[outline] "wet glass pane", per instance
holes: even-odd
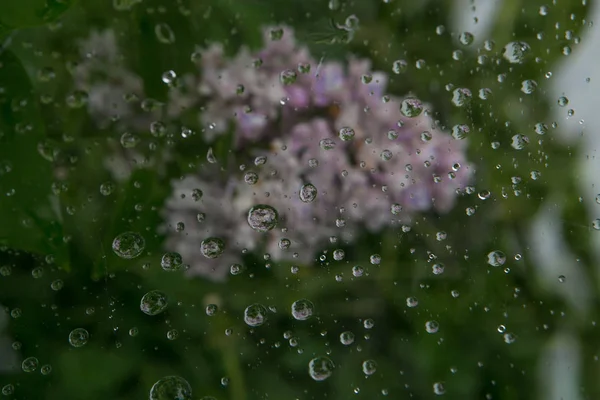
[[[600,399],[600,301],[600,213],[598,108],[598,3],[592,0],[176,0],[3,0],[0,9],[0,399],[300,400],[319,399]]]

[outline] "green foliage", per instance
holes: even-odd
[[[320,1],[244,0],[167,2],[156,0],[142,2],[7,0],[0,7],[0,33],[12,35],[0,52],[0,265],[0,302],[9,312],[19,308],[23,315],[11,318],[4,334],[19,347],[0,350],[0,368],[5,351],[53,365],[52,374],[24,373],[18,364],[0,374],[0,386],[15,384],[14,399],[146,399],[151,385],[163,376],[179,375],[190,381],[197,399],[208,394],[222,400],[379,398],[386,389],[390,398],[432,398],[434,382],[445,382],[447,399],[519,399],[539,396],[535,380],[541,355],[549,337],[567,327],[580,339],[584,358],[580,383],[589,399],[599,397],[598,365],[588,357],[600,349],[597,332],[560,296],[544,288],[536,278],[527,229],[547,198],[557,198],[562,204],[561,225],[567,247],[578,257],[589,280],[597,280],[590,240],[590,217],[578,200],[575,159],[580,149],[566,147],[556,139],[560,125],[539,136],[534,131],[535,123],[553,124],[548,96],[541,87],[530,96],[519,91],[525,78],[541,82],[563,57],[564,47],[573,43],[558,35],[555,25],[585,39],[583,22],[589,9],[579,0],[564,0],[545,17],[538,14],[542,1],[507,0],[490,22],[493,50],[484,50],[482,42],[461,46],[451,25],[451,1],[342,1],[335,11]],[[130,174],[122,179],[106,166],[123,152],[119,124],[99,128],[85,108],[67,107],[65,98],[74,91],[72,64],[84,62],[77,43],[91,32],[111,28],[116,32],[123,63],[142,79],[145,96],[166,103],[169,91],[160,76],[170,68],[182,76],[198,69],[189,57],[199,47],[220,41],[231,54],[241,46],[260,45],[260,26],[279,23],[292,25],[317,59],[344,59],[351,53],[372,59],[374,68],[390,74],[390,92],[401,95],[411,92],[432,106],[433,116],[449,129],[457,123],[469,123],[469,158],[476,166],[475,191],[489,190],[493,197],[484,201],[465,195],[449,214],[424,213],[415,217],[410,233],[393,228],[377,234],[366,233],[345,248],[347,258],[361,264],[366,272],[362,279],[352,277],[351,264],[336,262],[301,265],[298,274],[290,274],[290,263],[276,263],[268,269],[258,253],[245,255],[246,273],[218,283],[160,269],[165,227],[161,211],[173,181],[206,166],[209,146],[225,164],[231,156],[234,138],[229,134],[210,144],[205,139],[195,109],[172,122],[163,107],[155,112],[176,132],[185,126],[197,133],[186,141],[140,133],[139,158],[154,161],[128,166]],[[121,260],[110,249],[115,236],[129,230],[143,235],[147,252],[135,260]],[[170,299],[168,311],[153,317],[141,313],[138,305],[144,293],[160,288]],[[314,382],[306,372],[310,358],[330,352],[337,367],[326,382]],[[242,319],[244,308],[257,301],[275,309],[264,326],[250,330]],[[518,40],[530,44],[532,51],[523,64],[500,62],[505,44]],[[337,34],[332,29],[352,13],[360,18],[360,27],[350,42],[324,40]],[[311,321],[296,321],[288,315],[292,303],[301,298],[311,299],[318,311]],[[67,341],[70,330],[83,327],[91,334],[88,345],[72,348]],[[468,107],[456,108],[451,101],[454,88],[469,88],[474,98]],[[500,249],[509,256],[505,266],[493,268],[486,263],[488,252]],[[155,31],[158,24],[167,24],[175,35],[173,43],[160,42]],[[521,132],[531,139],[522,152],[511,147],[511,138]],[[378,363],[377,373],[366,379],[360,364],[370,358]],[[342,346],[338,336],[347,329],[357,335],[354,346]],[[391,71],[394,60],[406,60],[408,71],[397,75]],[[50,66],[56,77],[50,81],[39,80],[39,71]],[[441,325],[439,334],[426,333],[425,324],[433,319]],[[431,274],[432,260],[446,264],[441,276]],[[499,324],[518,337],[513,344],[506,343]],[[214,303],[220,308],[216,316],[206,316],[205,306]],[[376,252],[383,257],[381,265],[371,265],[368,258]],[[100,193],[100,186],[108,181],[114,188],[108,196]],[[488,101],[477,98],[481,88],[492,89]],[[419,305],[411,309],[406,303],[409,296],[418,297]],[[373,330],[363,327],[367,317],[376,321]],[[180,335],[173,341],[166,336],[174,328]],[[465,208],[475,207],[475,215],[466,217]],[[65,284],[61,290],[53,289],[58,278]],[[460,60],[453,59],[453,50],[463,51]],[[442,230],[448,237],[442,242],[435,237]],[[521,184],[512,184],[511,177],[522,177]],[[424,68],[415,68],[418,60],[425,60]]]

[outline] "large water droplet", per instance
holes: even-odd
[[[264,233],[269,231],[277,225],[278,221],[278,213],[275,208],[265,204],[261,204],[253,207],[249,210],[247,218],[248,223],[252,229],[258,232]]]
[[[489,261],[487,261],[489,265],[496,267],[502,266],[506,261],[506,255],[501,251],[497,250],[489,253],[487,257]]]
[[[150,390],[149,399],[152,400],[192,400],[192,389],[189,383],[185,379],[178,376],[166,376],[157,381]]]
[[[325,138],[325,139],[320,140],[319,145],[323,150],[333,150],[336,146],[336,144],[334,140],[329,138]]]
[[[168,305],[168,299],[167,295],[163,292],[157,290],[153,290],[146,293],[142,298],[140,303],[140,307],[141,311],[148,315],[153,316],[159,314],[167,309]]]
[[[38,368],[39,362],[37,358],[35,357],[29,357],[25,359],[22,362],[21,366],[23,371],[29,373],[33,372]]]
[[[355,135],[355,130],[349,127],[343,127],[339,130],[338,134],[341,140],[345,141],[349,141],[353,139]]]
[[[182,257],[179,253],[175,252],[168,252],[163,255],[161,262],[161,267],[166,271],[178,271],[181,267],[183,262]]]
[[[210,237],[202,241],[200,250],[203,255],[208,258],[213,259],[218,257],[224,252],[225,244],[223,240],[219,238],[214,237]]]
[[[313,185],[309,183],[307,183],[301,187],[299,194],[300,200],[306,203],[309,203],[315,200],[317,196],[318,193],[317,188]]]
[[[120,234],[114,239],[112,244],[112,248],[115,254],[120,257],[126,259],[132,259],[138,257],[143,251],[145,247],[145,241],[143,237],[139,234],[135,232],[125,232]]]
[[[81,347],[88,343],[89,335],[88,331],[82,328],[76,328],[70,332],[68,339],[69,343],[74,347]]]
[[[244,312],[244,322],[249,326],[253,327],[257,327],[262,325],[268,320],[267,314],[267,310],[262,304],[256,303],[247,307]]]
[[[529,138],[526,136],[522,134],[517,134],[512,137],[512,140],[511,145],[514,149],[519,150],[521,150],[525,148],[529,143]]]
[[[472,94],[470,90],[466,88],[458,88],[453,91],[452,103],[457,107],[461,107],[468,106],[470,103],[472,98]]]
[[[312,302],[306,299],[296,300],[292,305],[291,310],[293,317],[297,320],[307,320],[313,315],[314,311],[314,306]]]
[[[325,356],[321,356],[312,359],[309,363],[308,367],[308,371],[311,378],[316,381],[324,381],[332,375],[335,366],[332,360]]]
[[[347,346],[352,344],[353,342],[354,344],[355,337],[354,333],[350,331],[345,331],[340,334],[340,341],[343,345]]]
[[[413,98],[407,98],[402,101],[400,109],[401,113],[405,116],[411,118],[417,117],[421,114],[423,110],[423,106],[420,100]]]
[[[377,368],[377,363],[373,360],[365,360],[362,364],[363,373],[366,375],[372,375],[376,372]]]
[[[159,42],[165,44],[171,44],[175,42],[175,35],[171,28],[168,24],[164,23],[160,23],[155,26],[155,34]]]
[[[521,64],[525,61],[531,50],[530,46],[526,42],[516,41],[507,44],[504,48],[503,55],[505,59],[511,63],[517,64]]]
[[[404,60],[397,60],[393,62],[392,67],[392,71],[396,74],[400,74],[406,71],[408,67],[408,63]]]
[[[436,333],[438,332],[439,328],[439,324],[437,321],[431,320],[429,321],[427,321],[425,325],[426,331],[431,334]]]
[[[280,73],[280,82],[284,85],[290,85],[296,82],[297,77],[297,73],[293,70],[292,69],[288,69],[283,71]]]

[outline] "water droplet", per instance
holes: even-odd
[[[377,368],[377,363],[373,360],[365,360],[362,364],[362,369],[364,374],[367,375],[372,375],[376,372]]]
[[[244,321],[248,326],[253,327],[258,327],[264,324],[268,320],[267,314],[267,310],[262,304],[256,303],[247,307],[244,312]]]
[[[403,60],[397,60],[393,62],[392,66],[392,70],[395,74],[399,74],[404,73],[408,69],[408,65],[407,61]]]
[[[433,334],[438,332],[439,328],[439,324],[437,321],[431,320],[426,322],[425,326],[427,333]]]
[[[400,214],[402,210],[402,206],[400,204],[396,203],[395,203],[391,205],[390,210],[393,215],[398,215]]]
[[[143,237],[139,234],[135,232],[125,232],[120,234],[113,240],[112,247],[113,250],[116,255],[124,259],[132,259],[138,257],[143,251],[145,247],[145,241]]]
[[[210,147],[207,152],[206,158],[209,163],[213,164],[217,163],[217,160],[215,156],[214,155],[212,147]]]
[[[439,263],[432,265],[432,270],[433,274],[438,275],[442,274],[443,273],[445,268],[443,264]]]
[[[506,60],[511,63],[516,64],[523,64],[530,53],[531,49],[527,43],[519,41],[515,41],[507,44],[504,49],[503,55]]]
[[[258,174],[252,171],[248,171],[244,176],[244,180],[246,184],[252,185],[256,184],[258,182],[259,178]]]
[[[88,96],[87,92],[79,90],[73,92],[67,96],[66,101],[67,106],[71,108],[81,108],[87,104],[88,102]]]
[[[324,381],[332,375],[335,366],[332,360],[325,356],[321,356],[312,359],[309,363],[308,368],[308,372],[311,378],[316,381]]]
[[[155,137],[161,137],[165,136],[167,131],[166,126],[163,122],[159,121],[153,121],[150,125],[150,133]]]
[[[232,264],[230,267],[230,273],[235,276],[235,275],[239,275],[244,272],[245,268],[240,264]]]
[[[306,203],[308,203],[313,202],[316,198],[318,193],[317,188],[313,185],[309,183],[307,183],[301,187],[299,194],[300,200]]]
[[[433,384],[433,388],[434,394],[439,395],[444,395],[446,391],[444,384],[445,383],[439,382],[437,382]]]
[[[38,368],[39,362],[37,358],[35,357],[29,357],[25,359],[22,362],[21,366],[23,371],[29,373],[33,372]]]
[[[249,210],[247,218],[248,223],[252,229],[258,232],[264,233],[269,231],[277,225],[278,221],[278,213],[275,208],[265,204],[261,204],[253,207]]]
[[[121,135],[120,142],[123,147],[127,149],[134,148],[138,145],[140,141],[137,135],[134,134],[129,132],[126,132]]]
[[[166,310],[168,306],[168,299],[167,295],[163,292],[158,290],[153,290],[146,293],[142,298],[140,304],[140,310],[146,314],[152,316],[159,314]]]
[[[205,311],[208,317],[209,316],[213,316],[217,313],[218,309],[218,306],[215,304],[208,304],[206,307]]]
[[[334,260],[339,261],[343,260],[345,256],[345,254],[344,250],[340,249],[336,249],[335,251],[334,249],[333,256]]]
[[[489,253],[487,257],[487,261],[489,265],[496,267],[503,266],[506,261],[506,255],[501,251],[497,250]]]
[[[270,39],[273,41],[278,41],[282,39],[284,34],[284,30],[281,28],[274,28],[270,30]]]
[[[336,146],[336,144],[334,140],[332,139],[327,138],[320,140],[319,145],[323,150],[331,150],[335,148]]]
[[[481,200],[486,200],[490,198],[491,196],[491,192],[488,190],[483,190],[478,193],[478,198]]]
[[[281,238],[278,243],[278,247],[283,250],[285,250],[289,249],[291,245],[291,241],[290,240],[286,238]]]
[[[517,150],[521,150],[525,148],[529,143],[529,138],[526,136],[522,134],[517,134],[512,137],[511,147],[512,147]]]
[[[340,341],[343,345],[347,346],[352,344],[353,342],[354,344],[355,337],[354,333],[353,333],[350,331],[345,331],[340,334]]]
[[[468,32],[464,32],[459,35],[459,42],[464,45],[467,46],[473,43],[474,39],[474,35],[472,33]]]
[[[313,315],[314,311],[314,306],[312,302],[306,299],[302,299],[294,302],[291,308],[292,316],[297,320],[303,321],[309,319]]]
[[[413,98],[407,98],[402,101],[400,109],[401,113],[405,116],[411,118],[417,117],[422,113],[423,109],[423,105],[419,99]]]
[[[355,135],[355,130],[349,127],[343,127],[339,130],[338,134],[341,140],[345,141],[349,141],[353,139]]]
[[[12,384],[6,384],[6,385],[2,387],[1,393],[5,396],[9,396],[13,394],[14,392],[14,385]]]
[[[211,237],[206,239],[201,242],[200,250],[203,256],[210,259],[214,259],[219,257],[223,253],[225,248],[225,244],[223,240],[219,238],[215,237]]]
[[[522,83],[521,91],[526,94],[532,94],[536,89],[538,85],[536,81],[532,80],[528,79],[530,80],[524,80]]]
[[[468,135],[470,131],[470,127],[468,125],[464,124],[457,124],[452,127],[452,137],[457,140],[461,140],[465,139]]]
[[[354,277],[362,277],[364,274],[364,268],[358,265],[354,265],[352,269],[352,273]]]
[[[185,379],[178,376],[166,376],[157,381],[150,390],[149,396],[149,400],[192,400],[192,389],[189,383]]]
[[[74,347],[81,347],[88,343],[89,338],[89,334],[87,330],[82,328],[76,328],[70,332],[68,339],[69,343]]]
[[[478,94],[480,99],[485,100],[489,99],[491,97],[492,93],[491,89],[487,88],[483,88],[479,90]]]
[[[468,106],[470,103],[472,98],[472,94],[470,90],[466,88],[458,88],[453,91],[452,103],[457,107],[461,107]]]
[[[360,22],[358,17],[355,15],[351,15],[347,17],[345,21],[345,27],[349,30],[354,30],[358,29],[359,23]]]
[[[266,164],[267,160],[267,157],[265,156],[257,156],[254,161],[254,163],[257,167],[258,166]]]
[[[55,78],[56,74],[53,68],[51,67],[44,67],[39,70],[38,71],[37,75],[38,79],[42,82],[47,82]]]
[[[114,183],[110,182],[105,182],[100,185],[100,193],[104,196],[109,196],[113,192],[115,187]]]
[[[382,259],[380,255],[378,254],[374,254],[370,256],[370,263],[373,265],[378,265],[380,264]]]
[[[558,279],[560,283],[564,283],[566,281],[566,277],[564,275],[560,275],[558,278]]]
[[[297,73],[293,70],[292,69],[288,69],[283,71],[280,73],[280,82],[284,85],[290,85],[296,82],[297,77]]]
[[[171,272],[172,271],[178,271],[181,267],[183,262],[182,257],[179,253],[175,252],[168,252],[163,255],[161,262],[161,266],[163,270]]]
[[[49,375],[52,371],[52,366],[49,364],[44,364],[40,369],[41,374],[44,375]]]
[[[560,97],[559,97],[557,102],[560,107],[564,107],[568,105],[569,103],[568,97],[562,96]]]
[[[413,308],[417,306],[418,306],[418,299],[415,297],[409,297],[406,299],[406,303],[409,308]]]
[[[534,131],[538,134],[540,135],[544,135],[546,134],[548,130],[548,126],[542,123],[536,123],[534,127]]]
[[[155,26],[155,34],[157,39],[160,43],[167,44],[171,44],[175,42],[175,35],[173,31],[169,25],[165,23],[160,23]]]
[[[165,71],[162,75],[161,78],[163,82],[164,83],[170,86],[173,86],[176,81],[177,77],[177,74],[172,70],[167,70],[169,71]]]
[[[516,335],[513,335],[515,334],[508,332],[510,333],[505,333],[503,336],[505,343],[510,344],[514,343],[516,340]]]

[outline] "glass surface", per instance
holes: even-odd
[[[0,399],[302,400],[317,399],[502,399],[579,400],[600,398],[600,268],[599,96],[598,2],[591,0],[111,0],[2,0],[0,12]]]

